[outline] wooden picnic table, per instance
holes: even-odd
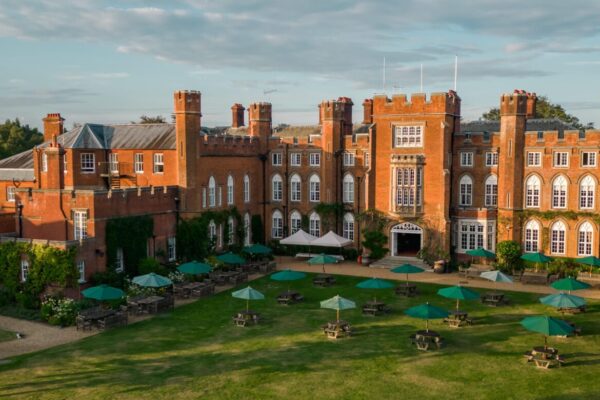
[[[111,309],[91,309],[89,310],[84,310],[78,314],[84,319],[87,320],[94,322],[98,322],[97,321],[113,315],[117,312],[116,311]]]
[[[577,314],[581,313],[586,311],[586,307],[587,306],[583,305],[579,307],[572,307],[562,308],[558,308],[558,311],[562,313]]]
[[[335,277],[332,276],[327,274],[317,274],[313,279],[313,284],[317,286],[321,286],[324,287],[333,285],[336,281]]]
[[[468,313],[461,310],[453,310],[449,312],[449,316],[443,320],[451,327],[455,327],[457,328],[464,325],[470,325],[473,323],[471,319],[468,318]]]
[[[443,340],[441,336],[438,332],[430,330],[419,330],[415,334],[410,336],[412,343],[416,346],[418,350],[427,351],[431,348],[435,348],[440,349],[443,344]]]
[[[481,297],[481,301],[482,303],[490,306],[495,306],[493,307],[503,304],[505,304],[507,300],[504,293],[500,292],[492,291],[493,292],[488,292],[484,293]]]
[[[150,314],[159,312],[158,311],[158,304],[165,298],[160,296],[153,295],[144,298],[137,301],[137,305],[141,306],[142,311]]]
[[[336,339],[342,337],[346,337],[351,335],[351,325],[346,321],[341,320],[337,321],[331,321],[326,324],[322,326],[324,334],[331,339]]]
[[[558,349],[550,347],[539,346],[532,349],[532,350],[525,353],[525,358],[526,356],[528,362],[532,362],[539,368],[547,369],[554,366],[560,367],[564,360],[558,353]]]
[[[384,303],[379,301],[368,301],[363,305],[362,310],[363,314],[368,315],[375,316],[384,314],[390,312],[390,308]]]
[[[417,288],[416,284],[410,283],[406,283],[400,285],[395,288],[395,294],[400,295],[408,297],[412,297],[417,295]]]
[[[233,323],[237,326],[244,327],[250,324],[258,324],[260,319],[260,314],[252,310],[245,310],[237,313],[233,318]]]
[[[280,304],[288,305],[299,302],[304,300],[304,297],[299,293],[300,292],[287,290],[279,294],[277,298],[277,302]]]

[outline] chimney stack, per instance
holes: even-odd
[[[363,124],[372,124],[373,122],[373,100],[371,99],[365,99],[362,104],[363,104]]]
[[[245,109],[242,104],[236,103],[231,107],[232,113],[232,128],[236,128],[244,126],[244,113]]]
[[[59,113],[50,113],[43,119],[44,127],[43,131],[44,137],[44,142],[51,141],[54,136],[58,137],[63,133],[64,127],[64,123],[63,125],[64,120]]]

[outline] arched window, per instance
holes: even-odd
[[[353,214],[349,213],[344,214],[343,223],[343,237],[344,237],[350,240],[354,240],[354,218]]]
[[[209,239],[213,242],[216,238],[217,233],[216,230],[217,229],[214,220],[211,220],[209,223],[208,227],[209,229]]]
[[[540,207],[540,189],[541,185],[539,177],[534,174],[527,179],[526,184],[526,207]]]
[[[246,174],[244,177],[244,202],[248,203],[249,201],[250,203],[250,179],[248,175]]]
[[[534,220],[530,220],[525,226],[525,242],[524,248],[525,252],[538,252],[539,246],[540,230],[539,223]]]
[[[235,238],[235,228],[234,221],[233,217],[230,216],[228,219],[228,243],[229,245],[234,244]]]
[[[594,209],[595,189],[595,181],[592,177],[588,175],[581,181],[580,186],[580,208],[585,209]]]
[[[318,175],[315,174],[310,177],[309,183],[310,201],[313,202],[320,202],[320,179]]]
[[[251,241],[251,222],[250,215],[251,214],[247,213],[244,216],[244,230],[245,234],[244,241],[246,246],[250,245]]]
[[[290,234],[294,234],[295,233],[301,229],[301,223],[302,218],[300,213],[295,210],[291,213],[290,218]]]
[[[213,176],[212,175],[209,179],[209,207],[215,207],[216,205],[216,184],[215,180]]]
[[[227,204],[229,205],[233,205],[234,203],[234,181],[233,177],[229,174],[227,181]]]
[[[281,176],[277,174],[272,177],[272,200],[275,201],[282,201],[283,191],[283,184]]]
[[[320,217],[316,212],[314,212],[310,215],[309,224],[309,232],[311,235],[319,237],[320,235],[320,229],[321,231],[320,222],[321,222]]]
[[[282,238],[283,236],[283,217],[281,212],[277,210],[275,210],[272,215],[272,238]]]
[[[565,254],[565,249],[566,227],[562,221],[557,221],[552,225],[551,230],[551,253],[556,254]]]
[[[472,205],[472,194],[473,186],[471,177],[465,174],[460,180],[459,186],[460,190],[459,205],[464,206],[468,206]]]
[[[297,202],[301,201],[301,177],[297,174],[293,174],[291,178],[290,179],[290,200],[293,201]]]
[[[554,179],[552,186],[552,208],[566,208],[567,200],[567,187],[568,183],[565,177],[561,175]]]
[[[346,174],[343,179],[343,202],[346,203],[353,203],[354,201],[354,177],[350,174]]]
[[[593,227],[590,222],[585,222],[579,227],[578,238],[578,256],[592,256],[593,236]]]
[[[498,193],[497,176],[495,175],[490,175],[485,182],[485,207],[497,207],[497,199]]]

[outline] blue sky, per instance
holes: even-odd
[[[154,1],[134,0],[1,0],[0,5],[0,47],[3,57],[0,67],[0,120],[17,117],[36,127],[47,112],[62,112],[68,128],[74,123],[89,122],[113,123],[135,121],[141,114],[169,116],[172,110],[172,92],[177,89],[194,89],[203,92],[203,125],[230,125],[230,106],[235,102],[272,101],[275,123],[316,124],[319,101],[346,95],[355,101],[355,120],[360,119],[362,99],[384,91],[382,83],[382,60],[386,57],[386,94],[419,92],[420,64],[424,69],[424,92],[445,91],[453,86],[454,55],[459,57],[458,91],[463,100],[463,119],[477,119],[482,111],[497,105],[501,93],[520,88],[547,95],[584,121],[600,125],[600,1],[592,0],[569,2],[550,0],[490,0],[352,1],[158,0]]]

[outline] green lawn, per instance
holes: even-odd
[[[16,337],[14,332],[4,331],[5,330],[0,330],[0,342],[2,342],[14,339]]]
[[[410,346],[408,335],[424,327],[424,322],[404,316],[402,311],[412,305],[427,301],[450,309],[455,303],[435,295],[438,286],[420,284],[422,295],[414,299],[399,298],[388,291],[378,292],[378,297],[392,305],[394,313],[385,317],[363,317],[358,310],[342,312],[342,317],[353,324],[356,333],[352,338],[334,341],[325,338],[319,326],[335,316],[335,311],[318,309],[318,302],[339,293],[360,303],[370,298],[374,292],[353,288],[360,278],[339,276],[337,286],[330,288],[312,288],[309,279],[291,284],[306,296],[305,304],[287,307],[276,305],[275,295],[289,285],[264,278],[251,284],[266,294],[267,300],[253,302],[250,306],[265,315],[265,322],[257,327],[239,328],[232,325],[230,315],[246,306],[244,301],[231,298],[229,291],[180,308],[173,312],[125,328],[112,330],[76,343],[17,358],[14,362],[0,367],[0,398],[64,399],[71,398],[100,399],[271,399],[275,398],[344,399],[598,399],[600,391],[600,303],[591,303],[588,313],[570,318],[582,327],[585,336],[566,339],[553,338],[550,342],[560,350],[568,362],[562,369],[540,370],[525,362],[522,352],[544,342],[542,337],[521,329],[519,322],[525,314],[554,312],[539,304],[536,295],[510,293],[514,306],[489,308],[472,301],[463,306],[476,320],[475,326],[451,330],[434,321],[431,325],[445,337],[446,347],[440,351],[423,353]]]

